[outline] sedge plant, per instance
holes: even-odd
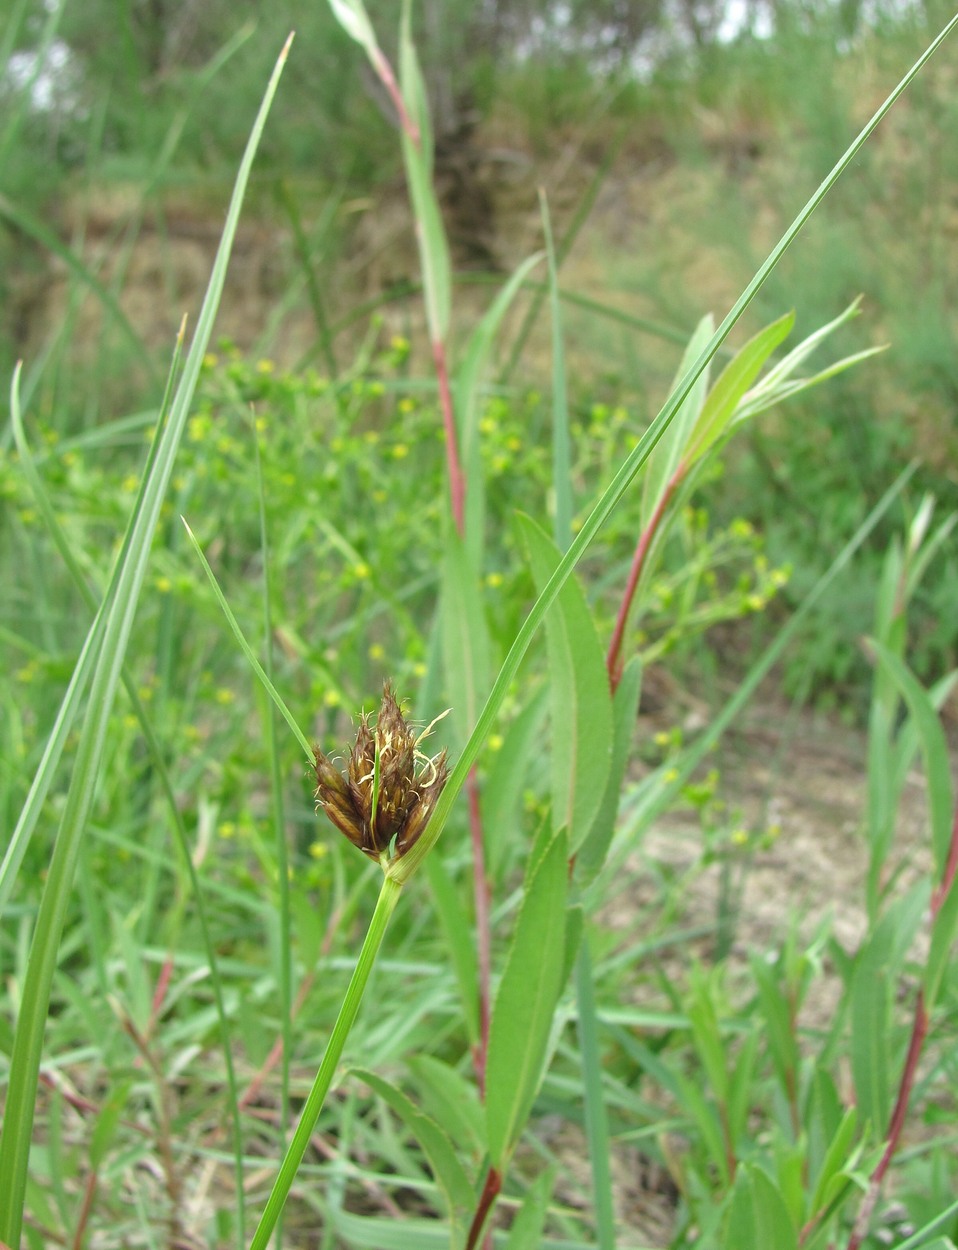
[[[213,592],[262,688],[284,717],[315,775],[317,801],[352,845],[382,868],[381,889],[336,1022],[249,1246],[265,1250],[277,1226],[333,1082],[403,888],[422,867],[450,950],[477,1086],[470,1091],[459,1071],[424,1057],[417,1070],[425,1088],[444,1092],[427,1116],[394,1084],[368,1068],[358,1075],[398,1117],[427,1157],[449,1217],[440,1242],[470,1249],[483,1243],[544,1079],[570,1019],[577,1024],[598,1244],[605,1250],[617,1240],[608,1163],[610,1133],[589,919],[629,843],[617,823],[642,675],[630,653],[645,593],[668,534],[707,460],[747,418],[861,360],[853,356],[810,377],[796,374],[812,350],[855,312],[853,307],[761,374],[792,326],[787,316],[756,334],[710,382],[709,365],[775,265],[884,116],[956,23],[951,22],[876,112],[796,218],[717,330],[703,321],[690,344],[667,402],[585,516],[572,494],[557,267],[545,210],[547,284],[553,331],[553,458],[551,534],[529,516],[516,520],[517,536],[537,597],[498,663],[481,592],[490,549],[479,418],[483,378],[493,341],[514,298],[542,257],[533,257],[517,270],[468,341],[457,369],[450,362],[451,272],[435,189],[426,97],[404,6],[398,79],[382,52],[360,0],[334,0],[332,7],[345,30],[362,45],[396,106],[421,253],[428,331],[445,443],[447,475],[429,689],[445,691],[440,707],[419,706],[413,722],[389,685],[377,715],[363,717],[344,772],[303,732],[202,558]],[[881,1152],[854,1132],[821,1086],[820,1162],[806,1194],[795,1187],[801,1159],[782,1150],[779,1171],[738,1158],[759,1043],[750,1041],[740,1075],[730,1074],[718,977],[694,974],[681,1014],[712,1091],[707,1098],[675,1078],[655,1054],[635,1052],[636,1061],[684,1105],[709,1155],[703,1172],[722,1181],[701,1235],[716,1244],[832,1245],[856,1185],[866,1195],[848,1246],[861,1246],[878,1188],[894,1151],[955,930],[954,857],[942,745],[928,701],[880,632],[874,648],[886,683],[909,707],[914,727],[902,755],[921,746],[932,783],[937,880],[931,895],[932,946],[903,1077]],[[77,671],[61,723],[0,876],[0,889],[12,886],[86,681],[93,693],[76,769],[78,796],[70,800],[43,897],[22,997],[0,1148],[1,1240],[19,1246],[42,1032],[60,934],[129,628],[145,566],[147,543],[194,396],[249,163],[277,80],[273,79],[242,170],[209,297],[131,524],[131,535]],[[548,801],[528,849],[506,958],[493,995],[494,851],[513,831],[497,827],[497,788],[480,789],[478,765],[541,625],[546,633],[548,696],[530,697],[515,719],[526,747],[515,768],[539,750],[537,726],[550,704],[552,739]],[[609,644],[602,645],[592,606],[573,572],[642,469],[644,474],[637,547]],[[633,797],[630,836],[665,808],[815,605],[815,592],[684,759],[677,777],[657,777]],[[435,847],[463,790],[468,800],[475,939],[461,923],[455,884]],[[756,976],[787,1098],[796,1064],[787,1029],[775,1029],[808,968],[796,954],[781,960],[783,986]],[[547,1171],[527,1192],[508,1236],[514,1250],[541,1245],[552,1180]],[[904,474],[840,553],[822,585],[833,582],[904,485]],[[438,710],[449,704],[456,763],[421,750]],[[850,984],[861,998],[881,957],[880,889],[875,885],[875,945]],[[418,1224],[389,1244],[436,1244]],[[877,1123],[889,1100],[869,1068]],[[357,566],[361,557],[339,534],[339,546]],[[475,1167],[455,1146],[470,1137]],[[140,1055],[152,1056],[148,1036],[138,1034]],[[868,1003],[872,1022],[891,1005]],[[571,977],[575,984],[575,1008],[563,994]],[[372,1235],[387,1245],[387,1233],[378,1221]]]
[[[916,62],[809,201],[716,332],[705,326],[667,403],[570,542],[567,506],[556,506],[564,555],[530,522],[522,522],[522,535],[540,593],[488,691],[488,648],[476,599],[477,559],[482,550],[482,486],[470,473],[470,406],[478,369],[467,373],[470,389],[456,393],[461,411],[455,413],[446,356],[449,286],[448,254],[430,181],[431,159],[424,89],[409,31],[409,8],[405,5],[400,42],[401,72],[397,86],[360,1],[335,0],[333,8],[346,30],[360,43],[396,101],[421,251],[427,315],[447,442],[450,521],[441,606],[450,697],[474,726],[444,787],[433,793],[430,780],[413,784],[409,811],[431,810],[425,826],[403,841],[404,822],[389,818],[377,835],[383,778],[392,765],[394,711],[385,700],[374,730],[363,722],[346,778],[338,778],[320,756],[318,799],[351,840],[383,863],[384,883],[339,1019],[254,1239],[253,1250],[263,1250],[271,1235],[319,1114],[399,893],[435,846],[462,786],[473,785],[479,753],[537,628],[546,623],[553,683],[553,805],[529,855],[519,915],[494,1007],[488,1006],[488,935],[482,898],[487,894],[475,791],[471,794],[480,976],[479,1079],[485,1103],[486,1161],[477,1199],[441,1137],[422,1140],[449,1201],[452,1244],[479,1245],[548,1061],[556,1007],[581,938],[582,912],[570,902],[569,865],[600,862],[610,836],[602,816],[614,812],[620,776],[610,780],[612,758],[624,769],[627,737],[638,695],[639,671],[620,672],[621,638],[650,547],[661,531],[670,504],[700,459],[779,388],[788,389],[791,369],[813,346],[803,347],[753,391],[759,370],[790,327],[787,320],[768,328],[735,357],[710,392],[702,379],[711,360],[775,264],[925,59]],[[585,602],[570,575],[638,471],[658,451],[641,540],[613,642],[604,666]],[[765,1212],[765,1189],[750,1192],[748,1211]],[[592,1133],[602,1139],[601,1114],[592,1100]],[[434,781],[446,768],[433,759],[427,772]]]

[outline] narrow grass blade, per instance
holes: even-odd
[[[389,921],[401,892],[401,886],[386,876],[360,953],[321,1063],[256,1230],[250,1244],[250,1250],[266,1250],[274,1229],[283,1209],[297,1171],[302,1161],[355,1019]]]
[[[80,735],[74,768],[37,918],[12,1052],[5,1116],[0,1141],[0,1187],[7,1203],[0,1211],[0,1240],[19,1245],[39,1067],[54,972],[74,874],[90,809],[94,799],[110,716],[139,596],[149,561],[151,544],[222,293],[227,264],[252,163],[288,51],[287,42],[271,78],[240,167],[226,223],[196,331],[171,408],[169,422],[158,436],[158,450],[131,526],[129,546],[118,572],[115,595],[105,611],[102,642],[91,681],[89,707]]]
[[[602,1084],[601,1048],[599,1043],[593,975],[588,937],[580,942],[576,971],[576,995],[586,1128],[593,1185],[593,1199],[598,1250],[615,1250],[614,1205],[610,1164],[610,1146],[607,1115]]]
[[[205,905],[183,821],[164,754],[132,677],[124,668],[122,681],[141,730],[172,822],[184,866],[190,881],[213,991],[226,1070],[232,1120],[238,1218],[237,1223],[238,1246],[244,1242],[244,1198],[242,1180],[242,1140],[235,1069],[220,972]],[[37,771],[0,868],[0,914],[6,905],[27,845],[41,811],[92,670],[105,614],[102,605],[95,615]],[[31,487],[37,511],[73,579],[92,612],[95,607],[94,595],[59,523],[36,468],[22,425],[18,389],[20,368],[18,364],[12,384],[11,421],[22,469]],[[174,352],[165,395],[160,407],[157,429],[162,428],[168,413],[180,362],[181,338]],[[103,604],[111,602],[131,535],[127,532]],[[159,439],[153,439],[139,492],[145,489],[159,446]]]
[[[953,1226],[958,1213],[958,1200],[945,1210],[935,1217],[923,1228],[899,1244],[896,1250],[954,1250],[954,1242],[946,1236],[939,1237],[934,1236],[940,1229]]]
[[[854,159],[884,117],[958,23],[957,13],[907,72],[880,105],[782,235],[708,343],[602,494],[519,630],[468,741],[440,797],[429,825],[414,847],[390,871],[402,882],[415,872],[440,835],[456,799],[485,742],[512,681],[532,639],[561,588],[631,484],[700,376],[797,236]]]
[[[251,645],[246,638],[220,587],[212,570],[190,526],[184,519],[183,524],[188,537],[205,572],[218,602],[226,617],[235,638],[254,672],[274,704],[286,721],[308,759],[313,761],[313,750],[311,745],[263,667],[257,658]]]
[[[557,267],[548,206],[544,191],[540,188],[539,197],[547,253],[550,312],[551,316],[553,487],[555,501],[554,540],[561,553],[567,550],[572,540],[572,519],[573,511],[569,425],[562,328],[561,306],[558,289]]]

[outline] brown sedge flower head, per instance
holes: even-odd
[[[381,707],[374,721],[369,714],[362,714],[354,745],[347,756],[345,772],[340,772],[318,746],[314,747],[317,807],[322,807],[330,821],[358,848],[377,861],[387,854],[397,858],[406,853],[421,835],[449,775],[445,750],[430,759],[419,750],[419,743],[429,734],[435,721],[417,735],[407,721],[388,681],[384,685]]]

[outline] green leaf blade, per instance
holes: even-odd
[[[501,1172],[523,1128],[539,1086],[555,1009],[561,991],[564,962],[568,868],[568,843],[564,829],[553,837],[526,885],[516,930],[496,999],[491,1022],[486,1072],[486,1111],[487,1145],[492,1165]]]
[[[574,855],[587,835],[604,798],[606,780],[611,769],[613,733],[612,704],[603,652],[591,611],[576,579],[570,579],[560,592],[555,608],[546,618],[552,709],[552,732],[553,824],[569,826],[571,851]],[[527,517],[519,516],[520,530],[537,586],[542,591],[559,564],[560,554],[544,532]]]

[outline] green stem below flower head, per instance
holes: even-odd
[[[393,878],[386,875],[362,947],[322,1061],[250,1245],[250,1250],[265,1250],[286,1201],[297,1171],[302,1161],[343,1051],[346,1040],[355,1021],[361,1001],[390,918],[401,893],[402,885]]]

